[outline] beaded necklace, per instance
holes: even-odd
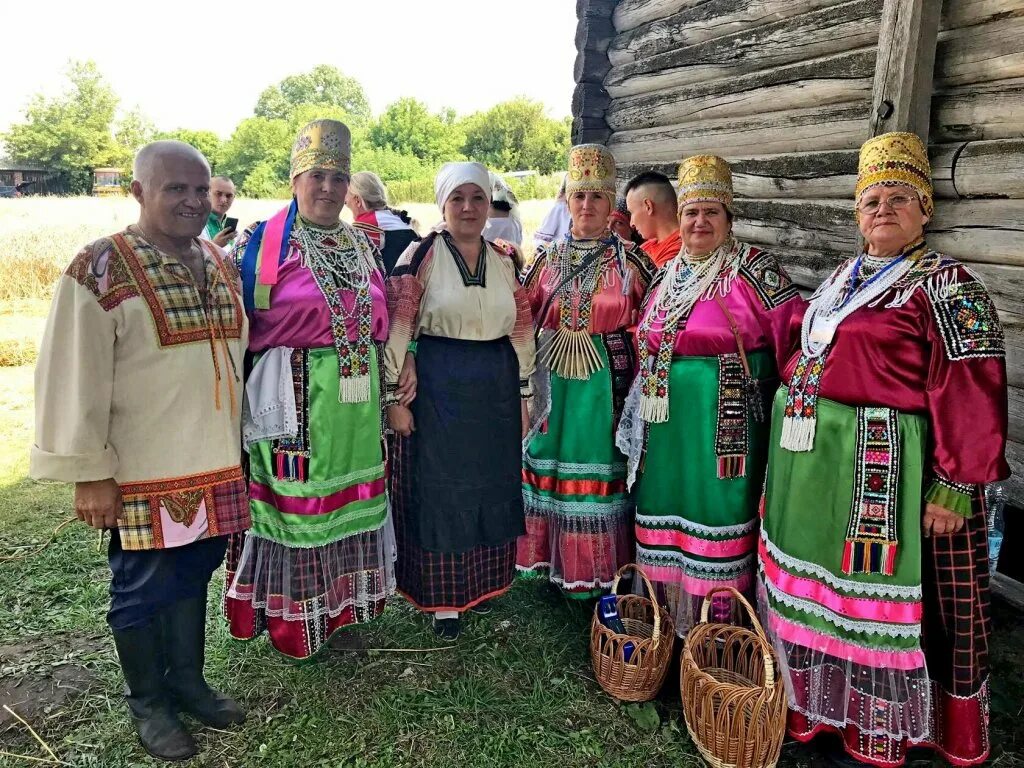
[[[816,427],[816,407],[823,370],[837,327],[848,317],[862,307],[875,304],[892,289],[900,285],[928,251],[922,239],[910,245],[898,255],[884,264],[863,254],[840,268],[820,286],[813,296],[804,316],[801,331],[801,353],[791,379],[787,394],[780,445],[788,450],[799,452],[813,450]],[[870,259],[867,272],[861,268]]]
[[[372,318],[372,298],[370,294],[370,277],[375,266],[372,253],[347,225],[341,223],[331,228],[319,227],[299,217],[292,231],[292,237],[300,252],[301,263],[309,269],[327,305],[331,319],[331,330],[339,366],[339,402],[367,402],[370,396],[370,383],[369,372]],[[351,311],[346,307],[341,294],[343,290],[352,292],[355,298]],[[347,320],[356,320],[357,332],[355,341],[349,338]]]
[[[545,344],[541,356],[542,362],[563,378],[588,379],[592,373],[600,369],[603,364],[588,332],[592,314],[593,298],[598,289],[600,278],[609,261],[607,255],[594,256],[611,245],[609,240],[589,241],[578,241],[569,236],[555,244],[549,262],[554,267],[549,273],[547,283],[550,288],[556,288],[559,302],[559,326],[555,333]],[[569,276],[588,259],[590,263],[570,280]],[[573,320],[573,308],[577,307],[577,321]]]
[[[719,292],[726,295],[739,268],[741,247],[734,239],[730,239],[705,258],[697,259],[684,251],[670,262],[654,299],[638,330],[638,345],[644,360],[641,373],[640,416],[644,421],[657,423],[668,421],[669,374],[676,336],[681,323],[685,325],[686,320],[698,301],[705,298],[709,299]],[[652,324],[658,317],[662,318],[662,335],[656,356],[649,354],[647,343]]]

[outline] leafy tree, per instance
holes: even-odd
[[[223,142],[216,133],[206,130],[195,130],[180,128],[173,131],[159,133],[155,138],[177,140],[189,144],[205,156],[215,174],[220,173],[219,166]]]
[[[290,120],[296,107],[309,104],[342,109],[349,123],[364,124],[371,118],[369,103],[361,84],[353,78],[345,76],[338,68],[328,65],[319,65],[309,72],[286,77],[276,85],[267,87],[259,96],[254,113],[259,118]]]
[[[463,159],[462,146],[466,138],[451,109],[432,115],[426,105],[414,98],[406,97],[392,103],[369,129],[369,138],[373,146],[382,149],[386,148],[402,155],[412,155],[429,164]]]
[[[231,177],[245,196],[263,196],[269,186],[278,186],[287,179],[291,144],[295,134],[287,120],[252,117],[244,120],[237,126],[229,141],[222,148],[217,171]]]
[[[8,152],[16,159],[33,162],[69,173],[71,191],[84,192],[91,187],[90,171],[95,167],[118,164],[123,160],[124,148],[116,143],[111,131],[119,99],[104,80],[94,62],[71,61],[66,72],[71,86],[59,96],[49,99],[38,93],[31,99],[25,111],[25,122],[13,125],[3,139]]]
[[[564,167],[570,145],[569,120],[554,120],[546,116],[543,104],[524,97],[518,97],[466,118],[464,125],[466,136],[464,151],[467,156],[500,170],[534,169],[544,173],[552,173]]]
[[[119,122],[114,137],[117,150],[117,161],[112,164],[120,168],[122,172],[122,185],[126,187],[130,182],[134,157],[139,148],[153,140],[156,134],[155,126],[149,118],[137,106],[126,114]]]
[[[367,139],[355,143],[352,161],[352,171],[370,170],[377,174],[385,183],[421,179],[432,179],[435,167],[426,163],[413,155],[403,154],[389,147],[382,148],[373,146]]]

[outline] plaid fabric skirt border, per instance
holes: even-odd
[[[514,578],[516,546],[515,540],[496,546],[478,546],[460,553],[448,553],[427,551],[418,546],[408,530],[408,519],[403,513],[407,507],[411,484],[402,459],[409,449],[407,438],[390,437],[391,488],[397,550],[396,575],[398,591],[421,611],[464,611],[486,600],[504,593],[511,587]]]

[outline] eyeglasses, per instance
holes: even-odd
[[[900,195],[894,195],[884,200],[876,199],[866,200],[857,206],[857,210],[864,214],[873,215],[877,213],[883,204],[888,205],[894,211],[904,209],[920,199],[916,196]]]

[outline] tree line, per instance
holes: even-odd
[[[449,108],[434,113],[416,98],[404,97],[387,106],[381,115],[373,116],[362,84],[330,65],[319,65],[310,71],[287,77],[261,92],[251,116],[242,119],[226,141],[210,130],[186,128],[160,132],[138,106],[118,116],[119,99],[93,61],[71,62],[67,71],[68,88],[58,97],[33,96],[25,109],[24,119],[0,136],[11,159],[39,164],[65,174],[71,192],[87,192],[91,187],[91,171],[98,167],[117,167],[128,179],[135,150],[152,139],[173,138],[192,144],[208,158],[215,173],[229,175],[246,197],[271,197],[287,195],[290,147],[300,126],[317,117],[343,120],[353,132],[353,170],[373,170],[387,183],[431,180],[440,162],[463,159],[477,160],[498,171],[534,170],[545,175],[563,169],[570,144],[570,118],[549,119],[542,104],[523,96],[502,102],[487,110],[461,117]]]

